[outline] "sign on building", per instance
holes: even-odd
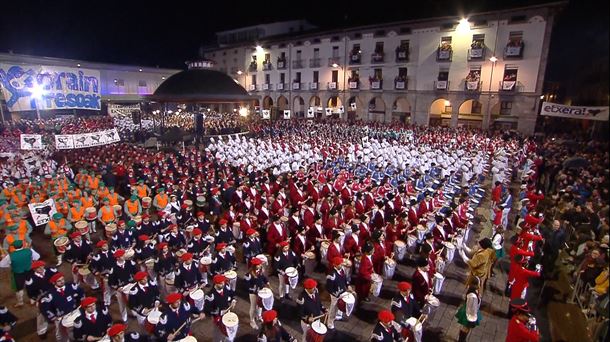
[[[598,107],[576,106],[570,106],[547,102],[543,102],[541,109],[541,115],[559,117],[591,120],[604,121],[609,121],[609,107]]]

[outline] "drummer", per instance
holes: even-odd
[[[288,241],[283,241],[278,244],[281,249],[278,253],[274,258],[275,263],[275,270],[278,274],[279,284],[278,290],[280,300],[284,299],[289,300],[291,299],[289,295],[290,290],[290,286],[287,277],[285,273],[287,268],[292,267],[296,268],[299,266],[297,257],[294,253],[290,248]]]
[[[41,299],[40,305],[40,309],[44,314],[49,322],[53,322],[55,326],[56,341],[61,342],[68,341],[67,331],[61,325],[61,320],[65,315],[69,314],[77,308],[78,302],[84,295],[83,289],[74,283],[66,283],[63,273],[56,273],[50,278],[50,282],[54,285]]]
[[[386,342],[403,341],[402,336],[398,332],[392,323],[395,318],[394,314],[388,310],[383,310],[378,313],[378,322],[374,328],[371,337],[370,341],[381,341]]]
[[[182,263],[177,269],[175,276],[175,284],[176,288],[186,296],[187,296],[190,291],[204,285],[204,280],[199,268],[198,262],[193,260],[193,254],[187,252],[181,255],[180,260],[181,258]]]
[[[368,241],[363,248],[363,254],[361,258],[359,269],[357,270],[358,276],[356,279],[356,291],[361,301],[366,302],[370,301],[369,296],[371,291],[372,281],[372,276],[374,272],[372,260],[372,256],[374,249],[373,245]]]
[[[83,282],[87,283],[94,290],[100,287],[93,275],[85,278],[78,273],[79,267],[87,267],[93,251],[90,241],[83,239],[81,233],[77,231],[70,234],[70,238],[72,239],[71,243],[67,246],[65,254],[66,261],[72,263],[72,270],[73,278],[77,284],[82,285]]]
[[[168,196],[165,192],[165,188],[162,187],[157,189],[157,193],[154,197],[152,203],[156,210],[158,211],[162,211],[167,207],[169,203],[169,199]]]
[[[123,287],[133,282],[133,275],[137,272],[137,268],[135,262],[131,260],[124,260],[125,251],[122,248],[112,253],[116,261],[115,265],[111,268],[108,279],[108,283],[117,299],[119,305],[119,309],[123,322],[127,323],[127,301],[122,290]]]
[[[263,325],[257,337],[257,341],[262,342],[278,342],[287,341],[292,342],[297,340],[292,336],[283,328],[281,324],[277,318],[277,311],[273,310],[268,310],[262,314]]]
[[[96,297],[85,297],[80,302],[80,314],[74,321],[74,329],[73,331],[74,339],[78,341],[96,341],[100,339],[106,334],[107,330],[112,324],[112,319],[108,307],[102,306],[99,307],[96,305],[97,299]]]
[[[530,318],[529,308],[525,302],[525,305],[514,306],[514,313],[510,320],[508,324],[508,328],[506,340],[508,342],[516,342],[525,341],[538,342],[540,339],[540,335],[539,331],[535,329],[531,329],[528,325]]]
[[[71,231],[72,227],[68,221],[64,219],[62,213],[54,213],[51,219],[47,224],[45,228],[44,235],[51,235],[51,242],[53,242],[58,238],[63,236],[67,236],[69,231]],[[57,256],[58,263],[57,264],[58,266],[62,263],[63,253],[61,253],[55,248],[54,250]]]
[[[114,209],[109,203],[109,199],[108,198],[104,198],[102,202],[104,204],[100,208],[97,216],[98,220],[102,225],[103,228],[107,225],[116,221],[116,217]]]
[[[130,228],[128,231],[126,224],[124,220],[119,220],[117,224],[117,229],[115,233],[111,239],[111,244],[114,249],[129,249],[135,247],[136,242],[133,231]],[[135,225],[136,222],[130,221],[130,225]]]
[[[124,202],[124,206],[123,211],[128,219],[133,220],[136,216],[140,216],[142,212],[142,207],[139,200],[137,195],[133,194],[134,195],[131,195],[129,199]]]
[[[227,251],[227,244],[223,242],[217,243],[215,248],[217,252],[216,256],[213,258],[211,267],[210,271],[213,275],[222,274],[228,271],[235,270],[237,267],[236,260],[233,254]]]
[[[178,224],[169,224],[169,232],[163,235],[162,240],[167,243],[171,250],[177,250],[186,247],[187,243],[187,239],[183,231],[178,231]]]
[[[135,274],[134,280],[138,283],[130,289],[128,298],[129,306],[132,312],[136,317],[139,325],[144,325],[146,318],[150,311],[159,307],[160,305],[160,293],[156,281],[148,278],[148,273],[144,271],[140,271]]]
[[[199,258],[207,254],[209,254],[209,250],[211,245],[208,241],[202,238],[202,231],[198,228],[194,228],[192,232],[193,238],[189,242],[187,246],[187,252],[192,253],[194,257]]]
[[[411,283],[404,281],[398,283],[399,294],[395,295],[391,302],[391,311],[395,316],[397,321],[403,328],[408,330],[413,329],[406,322],[410,317],[419,318],[421,315],[421,310],[419,305],[411,293]],[[406,333],[401,335],[406,336]]]
[[[257,255],[262,254],[262,246],[259,237],[259,233],[254,229],[251,228],[246,231],[247,238],[243,242],[243,252],[246,264],[249,264],[251,259]]]
[[[215,234],[215,239],[216,243],[225,243],[228,245],[232,245],[236,243],[236,240],[234,235],[233,234],[232,230],[228,229],[228,225],[227,227],[228,222],[226,219],[222,218],[218,221],[219,227]]]
[[[248,273],[244,276],[248,289],[250,304],[249,314],[250,318],[250,324],[253,329],[258,329],[257,320],[260,320],[260,308],[257,307],[258,291],[265,287],[271,288],[268,279],[262,271],[262,261],[254,256],[250,261],[250,268]]]
[[[224,332],[226,330],[222,326],[222,316],[233,309],[236,304],[236,298],[234,293],[227,284],[227,279],[223,274],[218,274],[213,277],[214,286],[205,297],[204,311],[206,315],[213,317],[214,329],[213,341],[224,341],[228,339]]]
[[[343,319],[343,314],[338,308],[337,304],[340,296],[347,291],[353,292],[353,288],[349,284],[346,274],[343,268],[344,259],[339,256],[332,259],[331,264],[333,268],[328,276],[326,276],[326,289],[330,296],[331,301],[329,309],[329,316],[327,320],[328,329],[334,329],[334,321]]]
[[[134,258],[140,269],[141,270],[146,270],[145,261],[155,256],[155,245],[148,235],[143,234],[138,236],[138,242],[134,250],[135,251]]]
[[[37,332],[38,336],[43,340],[46,339],[48,325],[47,321],[42,312],[41,309],[39,300],[49,291],[54,287],[49,280],[53,275],[57,273],[57,269],[53,267],[46,267],[45,262],[38,260],[31,263],[31,276],[25,280],[25,289],[27,294],[30,299],[30,303],[36,305],[38,309],[37,320],[36,318]]]
[[[317,289],[317,283],[314,279],[308,278],[303,283],[304,290],[302,292],[296,302],[299,306],[299,313],[301,320],[301,326],[303,333],[302,341],[305,342],[311,325],[315,320],[320,320],[327,311],[322,304],[320,296]]]
[[[429,273],[430,268],[428,260],[424,258],[419,257],[416,261],[416,265],[417,267],[412,277],[412,290],[413,296],[418,303],[420,307],[423,306],[428,296],[431,292],[432,288],[432,281],[431,277]]]
[[[206,235],[210,228],[210,222],[206,217],[204,212],[202,211],[198,211],[196,217],[197,217],[196,224],[199,229],[204,233],[205,233]]]
[[[168,293],[168,291],[165,279],[168,274],[175,272],[175,266],[178,262],[176,258],[169,250],[169,248],[165,242],[157,243],[157,255],[155,260],[154,269],[155,272],[158,276],[158,282],[162,293]]]
[[[73,225],[77,222],[85,219],[85,208],[81,205],[81,201],[80,200],[76,200],[72,202],[72,207],[69,209],[67,217],[69,222]]]
[[[150,219],[150,215],[146,213],[145,213],[141,216],[142,220],[142,221],[140,225],[136,227],[134,234],[137,236],[144,234],[150,236],[154,235],[156,231],[155,227],[153,223]]]
[[[168,305],[163,311],[155,330],[157,336],[163,340],[174,341],[182,339],[191,334],[191,326],[193,318],[201,319],[206,316],[199,312],[195,306],[190,304],[188,301],[182,301],[182,295],[178,293],[172,293],[167,295],[165,300]]]
[[[104,303],[106,306],[110,306],[112,293],[109,285],[108,284],[108,275],[116,263],[113,254],[109,251],[108,242],[105,240],[101,240],[97,242],[96,246],[100,250],[91,257],[90,267],[94,274],[97,278],[98,282],[102,283]]]

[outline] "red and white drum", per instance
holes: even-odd
[[[124,258],[125,260],[129,260],[133,258],[135,254],[135,252],[133,248],[128,248],[130,249],[125,250]]]
[[[59,237],[53,241],[53,243],[56,248],[58,253],[62,254],[65,253],[67,247],[69,243],[69,239],[68,238],[64,236],[61,236]]]
[[[352,293],[348,292],[343,292],[340,296],[337,303],[338,309],[349,317],[351,314],[355,305],[355,297]]]
[[[383,278],[378,274],[374,273],[371,276],[372,284],[371,288],[371,292],[375,297],[379,297],[381,290],[383,282]]]
[[[392,259],[387,259],[384,263],[383,271],[383,275],[385,279],[392,279],[395,273],[397,263]]]
[[[438,298],[431,294],[426,297],[426,305],[428,305],[432,307],[436,307],[440,306],[440,302]]]
[[[264,254],[260,254],[255,256],[262,261],[262,267],[263,271],[266,276],[270,276],[269,275],[271,271],[270,270],[269,258]]]
[[[116,224],[112,223],[110,223],[105,226],[105,233],[107,238],[110,239],[111,239],[115,232],[116,232],[117,228]]]
[[[237,278],[237,274],[235,271],[231,270],[226,272],[225,271],[224,275],[227,279],[229,285],[232,290],[235,291],[236,287]]]
[[[200,272],[205,273],[207,273],[210,265],[212,264],[212,260],[211,256],[203,256],[200,260]]]
[[[162,314],[162,312],[156,309],[152,309],[148,314],[146,319],[145,326],[146,331],[150,333],[150,334],[154,333],[156,325],[159,323],[159,320]]]
[[[148,197],[143,197],[142,200],[142,208],[145,209],[149,209],[151,206],[152,202],[152,198]]]
[[[232,312],[226,312],[222,317],[221,322],[224,327],[226,331],[226,334],[229,340],[234,340],[236,336],[238,330],[239,320],[238,315]]]
[[[97,219],[97,212],[95,207],[87,207],[85,210],[85,218],[89,221],[93,221]]]
[[[400,240],[396,240],[395,242],[394,240],[394,250],[396,257],[397,261],[402,261],[406,255],[407,247],[404,241]]]
[[[257,293],[257,297],[258,297],[257,301],[258,305],[266,311],[273,309],[274,299],[273,293],[272,293],[271,289],[267,288],[261,288]]]
[[[113,207],[115,214],[117,217],[121,217],[122,215],[122,206],[117,204],[118,205],[114,205]]]
[[[199,289],[195,289],[189,293],[189,297],[193,300],[194,306],[200,311],[202,311],[204,306],[204,294],[203,290]]]
[[[61,318],[61,322],[62,326],[68,329],[72,329],[74,327],[74,323],[75,319],[79,317],[81,314],[79,309],[76,309],[70,313],[66,315],[65,315]]]
[[[433,294],[438,294],[441,292],[442,288],[445,278],[443,275],[437,272],[434,274],[433,283]]]
[[[325,324],[318,320],[315,320],[311,325],[309,331],[308,329],[307,337],[307,341],[310,342],[323,342],[326,334],[328,330]]]
[[[88,234],[89,232],[89,226],[87,222],[85,221],[78,221],[74,224],[76,229],[83,235]]]
[[[241,240],[242,236],[242,232],[240,228],[240,222],[234,222],[232,226],[232,232],[235,238],[239,240]]]
[[[446,242],[444,243],[445,249],[445,253],[446,261],[447,263],[451,263],[454,257],[456,248],[454,244],[450,242]]]
[[[299,275],[297,269],[293,267],[287,267],[285,271],[285,275],[288,281],[288,283],[292,289],[296,288],[296,287],[298,283],[298,277]]]

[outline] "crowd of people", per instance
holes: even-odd
[[[526,298],[530,277],[552,278],[566,241],[574,251],[573,258],[582,263],[573,276],[592,285],[596,302],[607,301],[608,275],[608,154],[602,144],[571,145],[559,140],[538,141],[513,134],[456,129],[341,122],[320,123],[289,121],[250,124],[251,136],[215,139],[200,149],[192,147],[177,152],[152,151],[127,142],[79,150],[30,152],[1,160],[0,222],[6,230],[4,266],[11,267],[18,306],[23,305],[25,295],[38,306],[37,334],[46,338],[49,322],[55,325],[55,339],[93,341],[107,338],[118,341],[151,338],[173,341],[186,338],[197,320],[213,319],[213,341],[232,341],[236,336],[238,320],[246,320],[261,341],[296,341],[278,321],[273,299],[298,304],[302,341],[318,341],[335,323],[380,293],[384,279],[392,279],[397,265],[410,259],[417,266],[409,281],[399,282],[390,305],[378,312],[378,321],[369,338],[375,341],[422,340],[422,324],[440,301],[435,295],[442,291],[445,268],[458,256],[468,264],[464,303],[454,315],[461,326],[458,341],[466,341],[471,330],[481,323],[480,307],[486,285],[505,249],[511,264],[505,291],[511,300],[507,341],[539,340]],[[31,231],[35,229],[27,205],[53,199],[57,210],[42,227],[48,238],[47,246],[32,246]],[[238,114],[219,116],[206,115],[206,132],[221,132],[243,126]],[[237,277],[246,280],[250,317],[235,317]],[[475,218],[478,209],[490,211],[489,228],[472,244],[473,236],[484,227]],[[33,248],[54,250],[56,259],[44,263]],[[114,324],[107,308],[117,302],[122,323]],[[147,331],[124,332],[131,316]],[[165,121],[188,130],[187,114]],[[563,163],[576,155],[588,163],[572,167]],[[111,119],[100,119],[91,129],[114,124]],[[69,278],[55,267],[69,262]],[[329,292],[331,302],[321,303],[320,291]],[[82,289],[99,292],[99,297],[87,297]],[[15,138],[20,128],[12,127],[6,135]],[[514,180],[520,191],[513,200]],[[238,274],[238,264],[246,267],[245,274]],[[480,207],[485,198],[491,207]],[[321,274],[326,284],[317,284]]]

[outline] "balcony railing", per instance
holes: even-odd
[[[509,93],[516,92],[517,90],[517,82],[516,80],[514,81],[500,81],[499,88],[500,91],[502,92]]]
[[[263,70],[266,71],[272,70],[272,63],[270,61],[266,61],[264,62],[263,63]]]
[[[482,82],[480,81],[466,81],[463,83],[465,83],[464,87],[465,91],[472,92],[480,92],[481,90]]]
[[[350,90],[358,90],[359,88],[359,80],[348,80],[348,86]]]
[[[268,83],[263,83],[262,86],[262,90],[266,91],[271,90],[272,90],[272,84]]]
[[[370,81],[370,89],[373,90],[381,90],[382,88],[382,81],[380,80],[374,80]]]
[[[293,61],[292,62],[292,68],[295,69],[302,69],[304,64],[302,59],[298,59]]]
[[[438,80],[434,82],[434,90],[441,91],[447,91],[449,88],[449,81],[445,80]]]
[[[337,90],[338,82],[328,82],[327,85],[327,89],[330,90]]]
[[[287,64],[286,60],[279,60],[278,58],[277,63],[277,68],[278,70],[282,70],[286,69],[287,65]]]
[[[468,60],[483,60],[485,57],[485,49],[483,48],[473,48],[468,50]]]
[[[354,54],[350,54],[349,63],[350,64],[361,64],[361,53],[352,53]]]
[[[335,64],[340,65],[341,65],[342,58],[339,56],[336,56],[328,58],[328,66],[331,67]]]
[[[371,63],[373,64],[384,63],[385,61],[385,54],[382,52],[376,52],[371,55]]]
[[[309,85],[309,89],[312,90],[318,90],[319,88],[319,83],[317,82],[311,82]]]
[[[311,58],[309,61],[309,67],[312,68],[316,68],[321,66],[321,59],[319,58]]]
[[[248,71],[251,72],[256,72],[257,70],[257,63],[250,63],[249,68],[248,66]]]
[[[396,90],[407,90],[408,83],[407,80],[395,80],[394,85]]]
[[[446,49],[448,48],[442,49],[440,46],[437,51],[437,61],[444,61],[444,62],[453,60],[452,59],[452,49],[450,48]]]
[[[288,84],[286,83],[278,83],[276,86],[276,90],[279,91],[283,91],[288,89]]]
[[[396,51],[396,62],[408,62],[409,60],[409,52],[408,48],[398,48]]]
[[[250,84],[248,89],[250,90],[248,91],[256,91],[256,84]]]
[[[523,57],[524,43],[522,42],[519,44],[511,44],[507,45],[504,51],[504,57],[512,59],[521,58]]]

